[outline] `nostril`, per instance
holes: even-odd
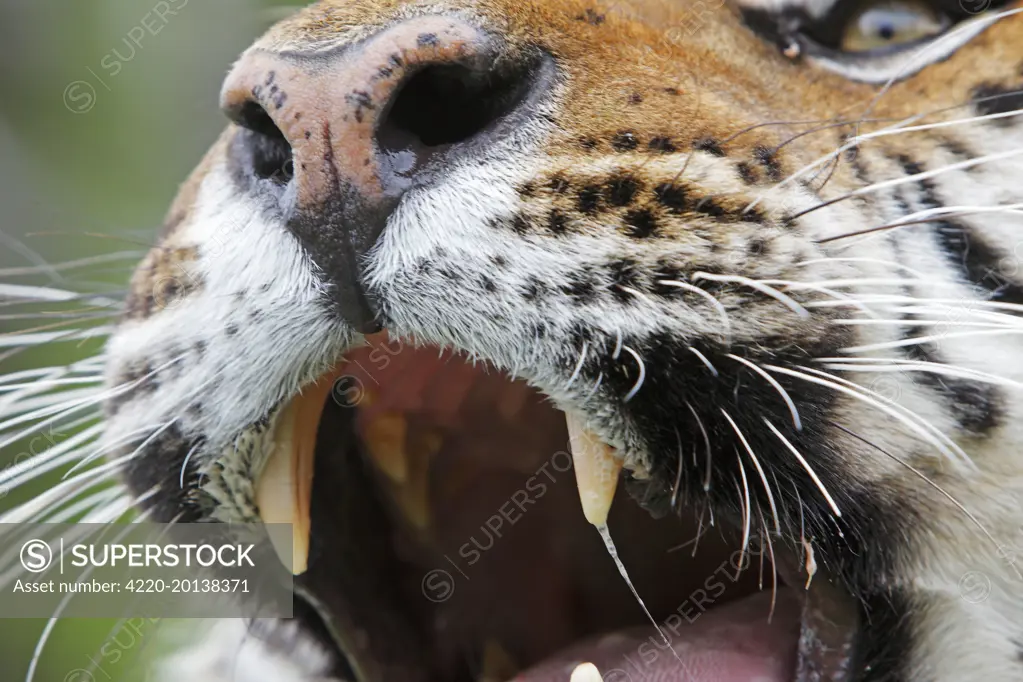
[[[378,142],[382,150],[408,149],[410,141],[426,147],[437,147],[462,142],[479,134],[510,112],[524,97],[531,79],[530,69],[526,67],[505,70],[481,70],[458,64],[429,65],[410,78],[400,90],[377,130]]]
[[[252,101],[246,101],[240,106],[227,111],[228,117],[243,129],[239,134],[238,143],[246,157],[251,172],[260,179],[268,179],[280,184],[288,184],[294,175],[294,165],[292,148],[285,136],[262,106]]]

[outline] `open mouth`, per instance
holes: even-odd
[[[795,679],[801,626],[806,637],[805,577],[779,567],[791,587],[776,579],[774,549],[754,543],[743,549],[739,532],[695,500],[678,499],[679,514],[656,519],[616,488],[621,473],[618,455],[585,429],[582,418],[556,410],[538,391],[490,367],[430,348],[410,348],[381,334],[347,356],[343,365],[295,398],[278,421],[275,450],[257,483],[257,501],[264,521],[294,523],[296,539],[288,561],[295,569],[302,603],[296,615],[338,655],[338,677],[359,682],[505,682],[665,680],[787,682]],[[649,617],[614,563],[595,525],[602,525],[614,503],[607,525]],[[839,645],[853,628],[837,619]],[[835,622],[836,609],[824,608],[825,616]]]

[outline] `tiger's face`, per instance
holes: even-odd
[[[498,679],[563,680],[588,661],[609,679],[780,680],[1023,680],[1020,581],[1011,549],[1023,525],[1019,337],[1023,279],[1014,271],[1021,199],[1023,23],[1011,10],[935,1],[595,2],[570,0],[320,2],[275,27],[240,58],[223,85],[222,106],[231,123],[178,195],[159,243],[136,271],[123,319],[107,346],[107,439],[142,507],[163,521],[284,521],[294,525],[301,616],[255,646],[241,644],[181,657],[175,665],[211,680],[243,648],[253,679],[383,681]],[[607,523],[659,629],[652,631],[591,526],[605,523],[622,467],[622,488]],[[961,588],[964,575],[986,580],[983,598]]]

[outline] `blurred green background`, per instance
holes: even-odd
[[[23,273],[24,268],[117,252],[142,251],[152,244],[164,213],[177,188],[224,124],[216,106],[220,83],[233,60],[255,36],[303,1],[235,0],[0,0],[0,274],[0,283],[31,284],[83,291],[120,292],[127,282],[133,256],[84,268]],[[144,681],[146,673],[135,661],[140,652],[155,650],[165,638],[166,623],[134,623],[134,627],[119,627],[116,621],[61,620],[50,636],[34,679],[38,682]],[[0,682],[22,681],[46,621],[4,619],[0,612]],[[97,350],[101,344],[59,344],[31,353],[0,353],[0,375],[41,364],[63,364]],[[59,474],[0,498],[0,511],[22,501],[60,478]],[[0,308],[0,335],[47,322],[19,318]],[[0,471],[26,451],[27,443],[19,441],[0,450]]]

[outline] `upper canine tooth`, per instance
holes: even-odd
[[[364,440],[370,456],[377,468],[396,484],[404,484],[408,478],[409,470],[408,453],[406,449],[407,421],[400,413],[388,412],[374,417],[365,427]]]
[[[325,402],[336,377],[332,374],[322,378],[304,390],[282,409],[275,427],[271,453],[255,485],[255,499],[263,524],[291,524],[293,533],[291,546],[284,546],[283,539],[271,533],[274,548],[283,562],[296,576],[304,573],[308,567],[311,520],[311,500],[314,474],[316,435]]]
[[[570,678],[570,682],[602,682],[603,679],[597,667],[592,663],[587,662],[579,665],[572,672]]]
[[[580,497],[584,514],[587,520],[595,526],[600,527],[606,524],[610,508],[612,504],[623,462],[617,458],[614,449],[604,443],[594,434],[586,429],[580,417],[566,413],[566,420]]]

